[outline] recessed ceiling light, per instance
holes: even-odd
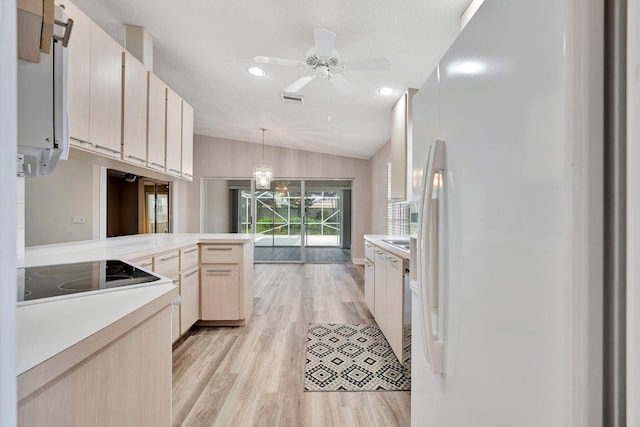
[[[378,90],[379,93],[384,96],[388,96],[392,94],[393,93],[393,89],[388,87],[384,87]]]
[[[262,77],[266,76],[266,72],[260,68],[256,67],[250,67],[248,70],[249,73],[253,75],[258,77]]]

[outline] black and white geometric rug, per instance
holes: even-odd
[[[309,324],[307,345],[307,356],[305,368],[305,391],[402,391],[411,389],[410,372],[401,366],[386,339],[376,324]]]

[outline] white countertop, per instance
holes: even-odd
[[[24,254],[19,254],[17,260],[17,268],[21,267],[90,261],[118,258],[132,258],[141,257],[148,253],[162,249],[169,250],[191,244],[204,243],[249,243],[255,241],[255,236],[251,234],[219,233],[160,233],[156,234],[143,234],[110,238],[29,247],[25,248]]]
[[[147,285],[114,289],[98,293],[20,306],[17,310],[17,376],[96,333],[154,300],[177,289],[168,278]],[[254,243],[255,237],[249,234],[240,234],[186,233],[184,234],[149,234],[30,247],[26,248],[25,253],[18,256],[17,268],[25,267],[120,258],[133,258],[164,249],[168,250],[198,243]]]
[[[364,235],[364,239],[372,244],[381,248],[399,257],[406,259],[410,259],[410,251],[398,247],[390,244],[383,240],[406,240],[410,241],[410,235]]]

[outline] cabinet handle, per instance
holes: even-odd
[[[197,246],[196,248],[184,251],[184,254],[186,254],[194,252],[198,250]]]
[[[171,168],[167,169],[169,172],[173,172],[179,175],[181,174],[181,171],[174,169]]]
[[[233,249],[234,248],[228,247],[220,247],[222,248],[216,247],[208,247],[207,250],[212,251],[229,251]]]
[[[117,154],[121,153],[121,151],[110,148],[105,146],[100,146],[102,145],[95,144],[95,147],[98,149],[102,149],[111,152],[115,154]]]
[[[166,261],[177,258],[180,256],[178,255],[172,255],[174,256],[170,256],[165,258],[161,258],[159,261]]]
[[[205,271],[208,273],[231,273],[232,270],[230,269],[209,269]]]
[[[382,255],[386,253],[384,251],[380,251],[376,250],[376,253]]]
[[[86,144],[91,146],[95,145],[93,143],[86,141],[74,138],[71,139],[73,139],[81,144]]]
[[[151,166],[153,167],[160,168],[164,169],[164,165],[154,162],[151,162],[150,165]]]
[[[153,263],[154,262],[150,262],[145,264],[140,264],[140,267],[144,268],[145,267],[151,266]]]
[[[172,305],[178,306],[181,305],[181,298],[179,295],[173,302],[172,300]]]
[[[372,247],[372,245],[368,243],[365,243],[365,247]]]
[[[175,279],[174,281],[173,279],[173,284],[177,286],[180,282],[180,281],[179,279]]]
[[[146,162],[146,160],[132,155],[127,155],[127,158],[133,159],[141,162]]]
[[[199,270],[197,269],[191,272],[186,274],[185,276],[186,277],[184,278],[189,277],[199,272]]]

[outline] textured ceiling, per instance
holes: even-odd
[[[260,143],[262,138],[260,128],[267,128],[265,144],[366,159],[375,153],[389,138],[391,108],[407,87],[420,87],[459,32],[460,16],[471,0],[173,0],[74,0],[75,4],[119,42],[124,45],[124,24],[144,26],[154,39],[154,72],[195,108],[195,133],[229,139]],[[326,80],[316,79],[300,91],[305,101],[303,106],[282,102],[279,91],[298,78],[309,73],[309,69],[274,65],[260,65],[267,73],[266,77],[256,78],[247,73],[247,68],[256,64],[252,59],[257,55],[304,60],[305,54],[314,44],[313,28],[323,28],[337,33],[335,48],[345,61],[367,58],[386,57],[392,62],[390,69],[370,71],[345,71],[343,75],[360,90],[348,96]],[[376,91],[385,85],[396,90],[390,97],[384,97]]]

